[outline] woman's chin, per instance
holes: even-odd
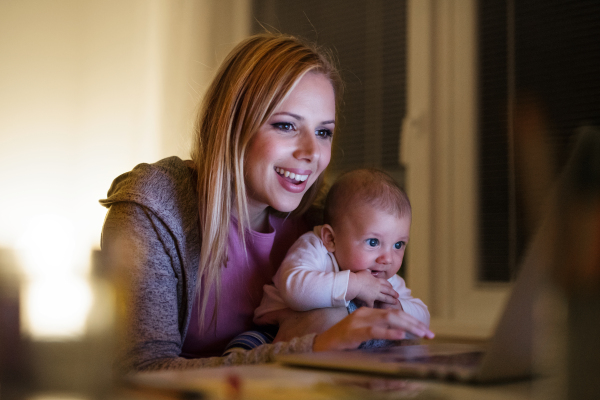
[[[283,202],[272,205],[271,204],[271,208],[278,212],[285,213],[289,213],[294,211],[299,207],[300,203],[300,201],[296,201],[298,202]]]
[[[296,210],[298,208],[296,207],[290,208],[274,207],[270,207],[275,211],[281,213],[290,213]]]

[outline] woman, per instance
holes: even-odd
[[[289,247],[308,227],[300,217],[314,200],[330,158],[338,99],[341,95],[341,82],[333,64],[319,51],[292,37],[265,34],[251,37],[237,46],[223,63],[205,97],[196,128],[196,139],[190,163],[172,157],[151,165],[143,164],[116,179],[102,204],[109,208],[103,231],[102,245],[113,268],[125,273],[128,312],[126,339],[119,363],[125,370],[140,370],[199,367],[271,361],[275,353],[351,348],[370,338],[399,339],[407,330],[420,337],[431,334],[423,324],[408,315],[382,310],[360,310],[347,317],[346,309],[302,314],[286,311],[279,314],[280,331],[274,344],[265,345],[251,351],[219,357],[228,341],[238,334],[251,328],[252,315],[262,296],[262,286],[270,281]]]

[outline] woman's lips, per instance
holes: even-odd
[[[279,167],[275,167],[274,169],[277,176],[279,182],[284,189],[290,192],[295,193],[300,193],[304,191],[307,185],[308,179],[312,172],[313,171],[307,170],[291,169],[287,169]]]
[[[304,180],[303,182],[299,182],[291,179],[288,177],[283,176],[278,173],[276,173],[277,178],[281,186],[286,190],[292,193],[300,193],[304,191],[307,185],[308,180]]]

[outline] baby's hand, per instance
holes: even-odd
[[[398,303],[398,294],[387,280],[374,277],[369,270],[364,270],[355,273],[351,272],[346,299],[349,300],[356,298],[365,302],[368,307],[373,307],[376,301],[392,305]]]
[[[394,309],[398,310],[403,311],[402,305],[398,299],[395,299],[395,304],[385,303],[379,301],[375,301],[374,308],[383,309]]]

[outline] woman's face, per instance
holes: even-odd
[[[251,139],[247,150],[245,162],[245,181],[247,189],[249,210],[251,219],[260,215],[268,205],[281,212],[289,212],[297,208],[303,196],[327,166],[330,160],[332,139],[335,121],[335,99],[333,87],[328,78],[322,74],[309,72],[302,77],[287,97],[275,110],[273,114]]]

